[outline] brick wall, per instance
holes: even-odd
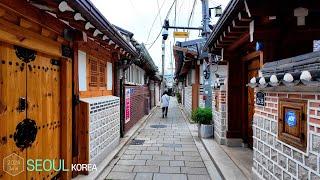
[[[192,109],[192,86],[187,86],[189,87],[185,87],[184,98],[184,108],[188,116],[191,117]]]
[[[276,92],[266,92],[266,107],[256,106],[255,110],[253,128],[253,137],[254,141],[253,146],[253,168],[254,179],[279,179],[320,180],[320,164],[319,160],[320,156],[320,93],[298,93]],[[277,139],[278,127],[277,128],[278,114],[278,98],[287,98],[308,100],[308,112],[307,116],[308,122],[308,144],[306,153],[300,151]]]
[[[214,137],[216,141],[220,144],[225,144],[226,142],[226,133],[227,127],[226,108],[226,91],[224,90],[213,90],[212,97],[212,107],[214,126]],[[217,96],[218,101],[217,103],[216,98]],[[216,108],[216,104],[217,106],[219,108]]]
[[[129,122],[125,123],[124,128],[126,133],[131,127],[132,127],[146,114],[145,111],[145,107],[148,106],[149,106],[150,109],[150,92],[148,87],[146,86],[127,86],[124,88],[131,88],[133,89],[133,93],[130,96],[131,104],[130,109],[131,113],[130,120]],[[149,98],[149,104],[147,104],[146,98]]]

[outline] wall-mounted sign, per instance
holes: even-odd
[[[265,106],[265,93],[261,92],[257,92],[256,95],[256,104],[261,106]]]
[[[131,105],[131,101],[130,97],[133,91],[133,89],[129,88],[128,87],[125,91],[125,123],[129,122],[130,121],[131,111],[130,109]]]
[[[285,115],[285,121],[288,125],[289,127],[293,127],[297,125],[297,119],[295,111],[291,110],[290,110],[286,112]]]
[[[174,37],[177,38],[188,38],[189,37],[189,33],[187,32],[180,32],[176,31],[174,32],[173,33]]]

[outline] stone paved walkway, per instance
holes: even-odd
[[[161,110],[159,107],[153,116],[148,121],[144,127],[135,135],[135,140],[145,140],[142,145],[127,145],[119,155],[109,166],[110,172],[105,179],[129,179],[142,180],[146,179],[163,180],[205,180],[210,179],[208,172],[196,146],[181,112],[177,106],[176,100],[172,98],[168,114],[168,118],[161,118]],[[152,128],[151,125],[162,125],[167,126],[164,128]]]

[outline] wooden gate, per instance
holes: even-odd
[[[0,159],[1,161],[10,154],[15,153],[24,159],[24,171],[16,176],[12,176],[2,170],[2,161],[0,167],[0,179],[50,179],[56,176],[60,172],[54,171],[43,171],[39,172],[26,170],[27,159],[54,160],[56,169],[59,168],[61,132],[60,109],[61,104],[60,99],[60,75],[59,60],[47,55],[27,49],[5,43],[0,42],[0,124],[1,122],[0,135],[1,139],[0,144]]]

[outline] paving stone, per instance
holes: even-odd
[[[175,160],[179,160],[192,161],[202,161],[201,157],[199,156],[175,156]]]
[[[200,157],[200,156],[199,152],[195,152],[191,151],[192,152],[183,152],[183,155],[186,156],[196,156]]]
[[[188,180],[210,180],[210,177],[207,175],[188,175]]]
[[[140,159],[147,160],[152,159],[152,155],[135,155],[135,159]]]
[[[184,161],[177,161],[173,160],[175,161],[170,161],[170,166],[185,166],[185,165]]]
[[[186,174],[163,174],[155,173],[154,176],[153,180],[187,180],[187,178]]]
[[[142,151],[141,154],[144,155],[160,155],[161,153],[161,151]]]
[[[162,161],[156,160],[147,160],[146,163],[146,165],[150,165],[165,166],[169,166],[169,160],[160,160]]]
[[[181,167],[181,171],[182,173],[193,174],[208,174],[207,169],[205,168],[201,168],[185,167]]]
[[[147,149],[145,150],[150,151],[158,151],[159,149],[159,147],[147,147]]]
[[[137,173],[135,177],[135,180],[152,180],[153,178],[153,173]]]
[[[205,164],[202,162],[189,161],[185,161],[185,166],[190,167],[205,167]]]
[[[132,172],[132,171],[134,167],[135,166],[120,165],[115,165],[113,169],[112,170],[112,171],[121,172]]]
[[[133,173],[117,172],[110,172],[106,179],[120,179],[133,180],[136,174],[137,173]]]
[[[166,155],[154,155],[153,158],[153,160],[175,160],[174,156]]]
[[[146,160],[119,160],[117,163],[117,164],[122,165],[145,165],[146,164]]]
[[[170,166],[172,167],[166,166],[160,166],[160,173],[180,173],[180,167],[174,167]]]
[[[155,172],[159,172],[159,166],[151,166],[147,165],[149,166],[135,166],[133,170],[133,172],[148,172],[152,173]]]
[[[121,156],[120,159],[127,159],[129,160],[132,159],[130,160],[134,159],[135,155],[127,155],[125,154]]]
[[[162,151],[162,155],[183,155],[183,152],[171,151]]]
[[[320,136],[313,134],[312,137],[312,151],[319,153],[320,153]]]
[[[135,154],[141,154],[141,151],[139,150],[127,150],[123,153],[126,154],[132,154],[130,155]]]
[[[175,151],[196,151],[197,152],[198,151],[197,148],[175,148]]]
[[[145,150],[148,148],[144,146],[133,145],[129,145],[128,149],[131,150]]]

